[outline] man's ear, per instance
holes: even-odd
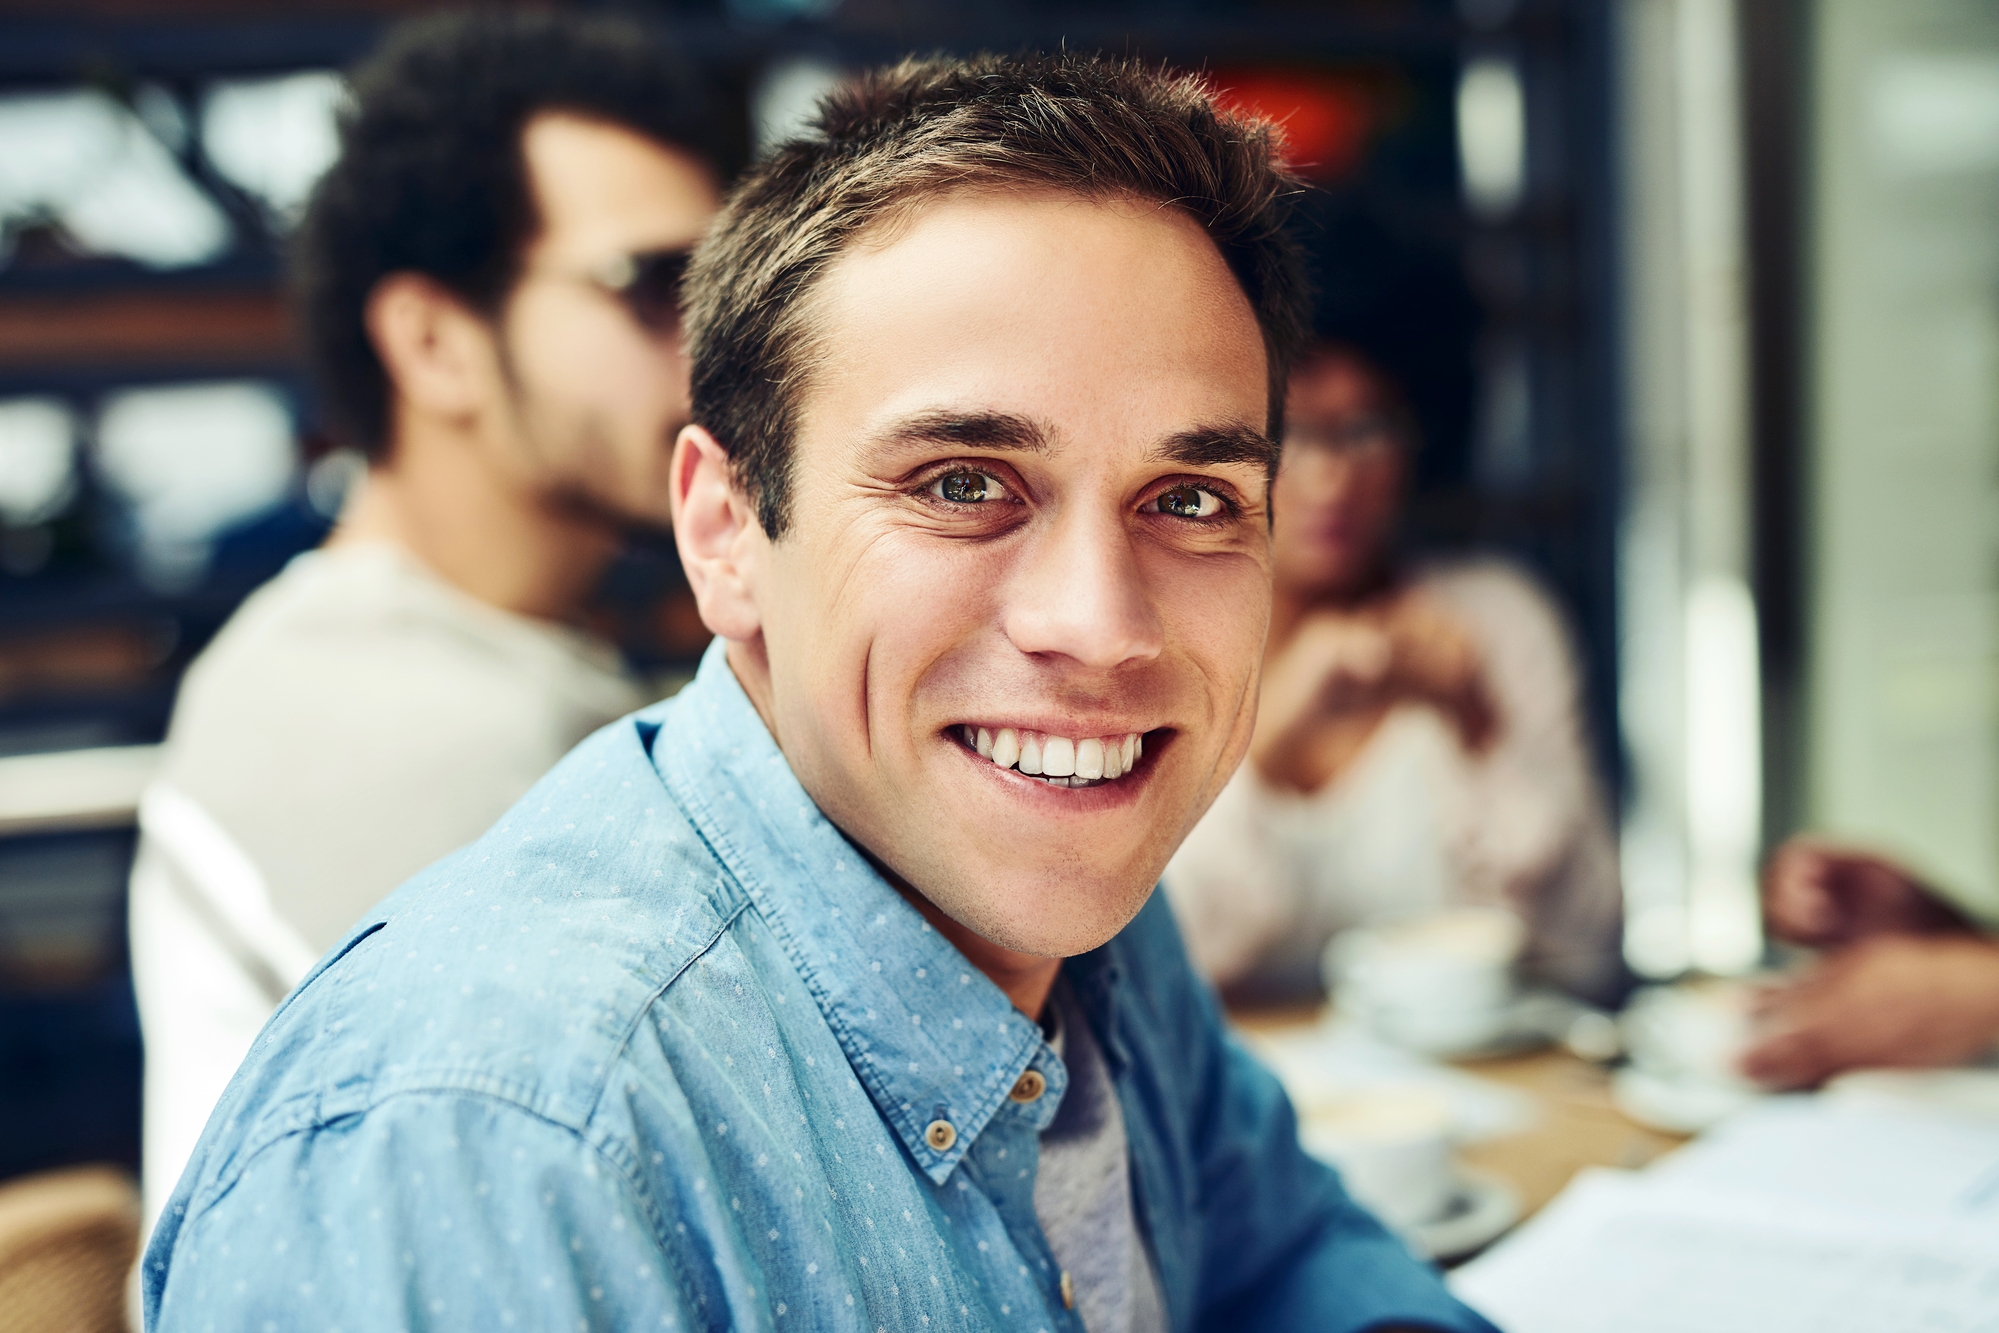
[[[749,642],[761,632],[761,616],[754,594],[755,575],[767,541],[748,498],[737,485],[727,452],[703,426],[689,424],[680,431],[672,456],[670,503],[676,543],[704,625],[712,632],[733,642]]]
[[[396,394],[416,410],[437,416],[465,418],[491,399],[490,378],[495,368],[492,333],[484,322],[439,283],[417,273],[399,272],[381,278],[370,293],[363,312],[366,330]]]

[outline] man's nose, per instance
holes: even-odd
[[[1105,669],[1158,656],[1163,647],[1163,628],[1144,581],[1132,534],[1116,517],[1072,514],[1056,517],[1019,566],[1009,584],[1004,626],[1012,644],[1026,654],[1059,654],[1090,668]]]

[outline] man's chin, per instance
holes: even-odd
[[[955,911],[952,904],[938,903],[939,907],[986,942],[1016,953],[1055,959],[1077,956],[1103,946],[1127,925],[1144,905],[1155,881],[1149,880],[1139,887],[1121,883],[1078,889],[1072,882],[1059,891],[1023,894],[1016,886],[988,885]]]

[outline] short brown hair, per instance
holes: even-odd
[[[809,372],[806,297],[833,260],[864,229],[929,197],[979,185],[1048,187],[1092,198],[1126,195],[1172,204],[1196,220],[1214,243],[1254,308],[1267,352],[1273,471],[1287,374],[1303,338],[1307,305],[1298,257],[1284,229],[1285,213],[1302,186],[1280,163],[1280,137],[1272,124],[1220,108],[1199,79],[1124,59],[1065,52],[1044,55],[911,60],[867,75],[829,96],[803,135],[783,144],[750,171],[730,198],[691,266],[684,300],[692,370],[692,416],[723,445],[768,537],[780,538],[788,526],[793,437],[798,406]]]

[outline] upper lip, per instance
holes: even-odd
[[[1018,732],[1029,732],[1060,737],[1083,738],[1137,734],[1148,734],[1160,727],[1119,721],[1023,720],[1016,718],[1001,719],[965,717],[949,723],[946,730],[964,726],[987,729],[996,732],[1002,728],[1010,728]]]

